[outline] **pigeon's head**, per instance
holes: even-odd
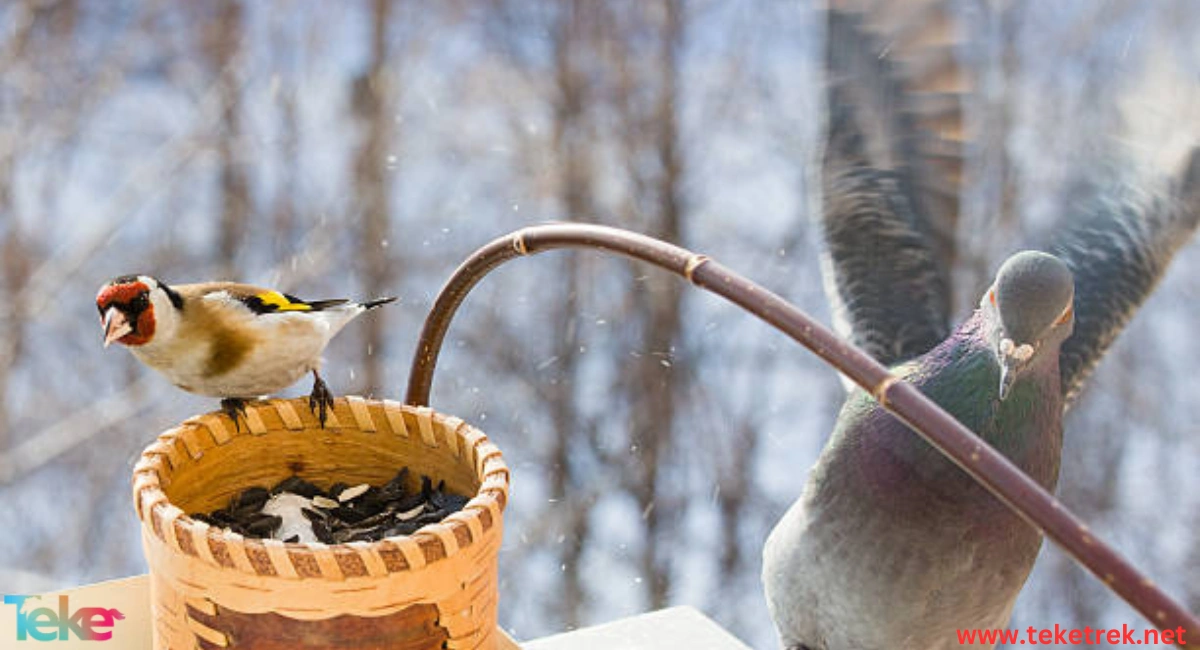
[[[1034,251],[1022,251],[1008,258],[997,273],[996,279],[981,301],[981,308],[986,316],[987,336],[1001,368],[999,395],[1003,400],[1016,379],[1047,355],[1058,355],[1061,342],[1071,334],[1074,325],[1073,312],[1074,284],[1071,272],[1064,262],[1050,254]]]

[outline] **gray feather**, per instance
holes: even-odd
[[[961,110],[954,84],[945,81],[958,75],[952,49],[941,37],[946,15],[941,3],[925,4],[904,19],[893,16],[881,35],[860,14],[836,9],[828,14],[829,133],[823,168],[823,229],[826,242],[823,269],[827,293],[833,306],[835,329],[883,363],[894,364],[926,352],[949,334],[949,291],[947,271],[952,262],[953,236],[962,166]]]
[[[1190,238],[1200,222],[1200,148],[1192,153],[1185,171],[1166,195],[1147,197],[1130,192],[1120,196],[1102,194],[1080,209],[1080,225],[1065,232],[1048,250],[1064,260],[1072,271],[1075,281],[1075,332],[1063,345],[1060,362],[1063,392],[1068,406],[1109,346],[1155,287],[1176,253]]]
[[[825,266],[827,285],[839,332],[883,363],[889,365],[923,353],[945,338],[948,332],[945,276],[933,260],[927,238],[912,225],[913,208],[901,187],[904,180],[888,172],[860,168],[840,170],[826,180]]]

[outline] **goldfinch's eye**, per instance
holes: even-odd
[[[148,294],[142,293],[135,297],[130,304],[131,309],[135,312],[140,312],[146,309],[149,305]]]

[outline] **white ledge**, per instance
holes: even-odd
[[[680,606],[643,614],[601,625],[523,643],[519,646],[526,650],[748,650],[748,647],[694,608]]]

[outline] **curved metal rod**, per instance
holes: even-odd
[[[1022,471],[908,383],[893,377],[884,366],[836,335],[775,294],[706,257],[650,237],[610,227],[581,224],[550,224],[525,228],[492,241],[475,252],[455,271],[436,299],[422,331],[412,366],[407,396],[409,405],[427,406],[439,351],[453,316],[471,288],[491,270],[510,259],[559,248],[588,248],[605,250],[651,263],[682,276],[693,284],[724,297],[795,339],[869,392],[885,409],[894,414],[1034,527],[1054,541],[1161,630],[1181,628],[1200,635],[1200,621],[1158,587],[1105,542],[1092,534],[1086,524]]]

